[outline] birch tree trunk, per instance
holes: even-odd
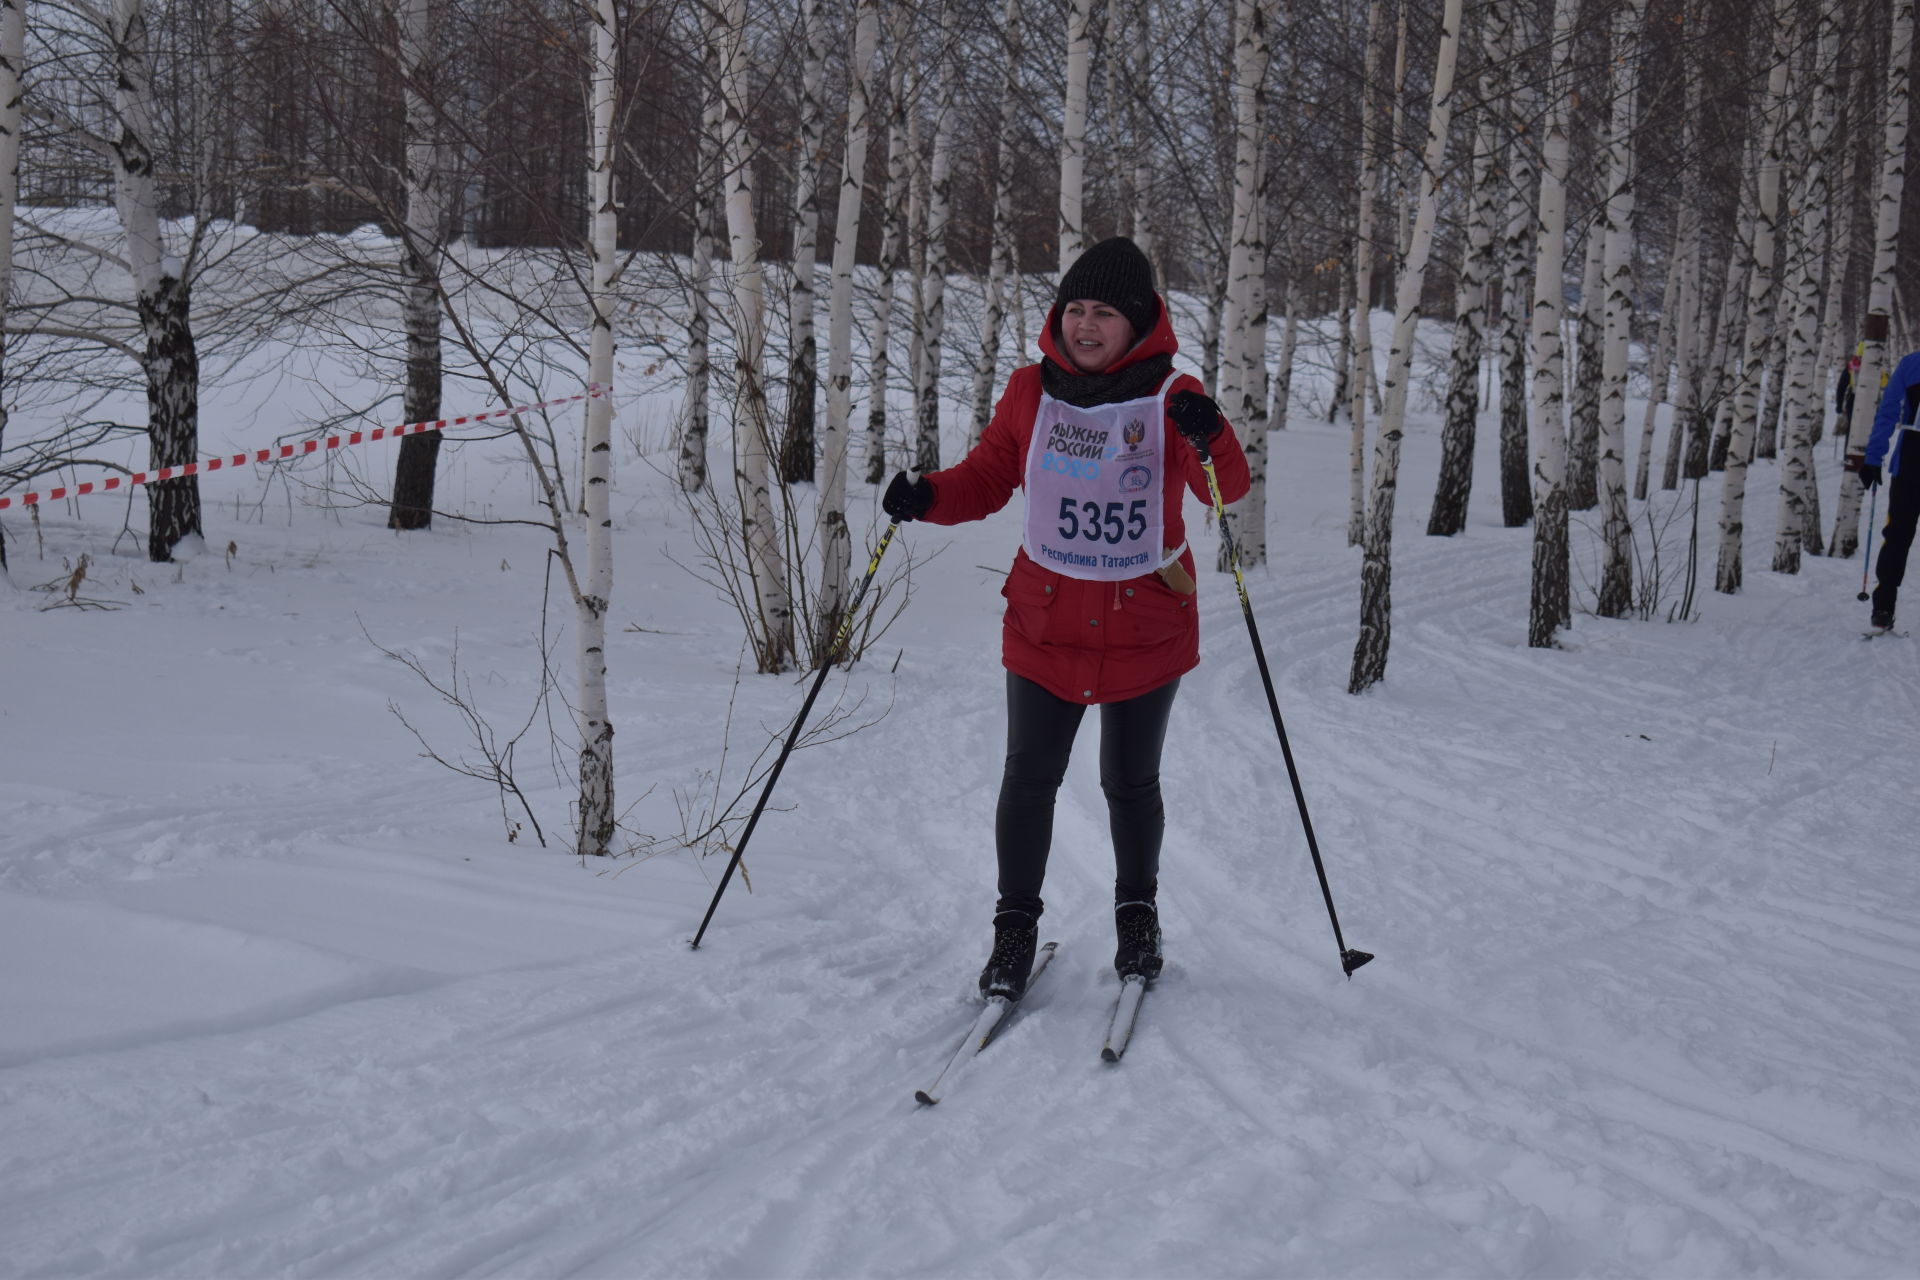
[[[1083,250],[1085,229],[1083,197],[1091,52],[1089,33],[1093,0],[1067,0],[1066,80],[1061,135],[1058,243],[1058,270],[1063,276]]]
[[[1752,266],[1751,251],[1758,206],[1758,174],[1761,156],[1757,134],[1747,139],[1736,237],[1727,257],[1725,280],[1714,326],[1708,362],[1711,392],[1704,400],[1714,409],[1710,420],[1703,411],[1695,426],[1703,439],[1710,438],[1710,444],[1691,444],[1682,470],[1686,478],[1704,477],[1708,470],[1724,470],[1731,429],[1735,389],[1738,384],[1737,355],[1732,348],[1741,325]]]
[[[1374,268],[1374,220],[1381,151],[1391,149],[1380,136],[1377,84],[1384,52],[1379,38],[1385,0],[1369,0],[1362,93],[1362,138],[1358,212],[1355,236],[1355,295],[1352,348],[1353,373],[1349,386],[1350,451],[1348,544],[1361,546],[1366,536],[1366,512],[1365,453],[1368,386],[1372,370],[1370,315]]]
[[[610,493],[612,473],[611,398],[605,392],[586,401],[583,494],[585,571],[576,602],[581,733],[578,856],[606,856],[615,830],[613,728],[608,707],[604,625],[613,587]],[[613,283],[617,250],[617,207],[615,201],[617,51],[615,0],[596,0],[592,9],[589,75],[590,133],[588,141],[589,241],[591,254],[589,380],[606,389],[613,383]]]
[[[1854,248],[1856,203],[1861,186],[1858,179],[1859,147],[1853,142],[1856,116],[1850,105],[1853,89],[1850,65],[1855,40],[1852,26],[1841,30],[1836,89],[1836,118],[1833,132],[1843,157],[1837,191],[1830,214],[1827,285],[1819,330],[1823,340],[1817,368],[1824,384],[1826,371],[1837,368],[1851,349],[1845,319],[1849,291],[1846,285]],[[1835,423],[1836,436],[1845,436],[1846,422]],[[1816,431],[1815,444],[1821,435]]]
[[[1570,510],[1588,510],[1598,506],[1599,413],[1605,340],[1604,303],[1605,236],[1603,223],[1598,219],[1588,227],[1578,316],[1576,326],[1576,357],[1572,387],[1566,488]]]
[[[1792,308],[1786,367],[1785,416],[1779,514],[1772,565],[1774,572],[1799,573],[1803,547],[1811,534],[1818,554],[1819,531],[1813,522],[1814,430],[1824,411],[1824,389],[1819,380],[1820,312],[1818,247],[1826,242],[1829,190],[1826,162],[1834,122],[1834,78],[1839,42],[1836,0],[1821,0],[1818,8],[1810,108],[1805,135],[1805,149],[1791,234],[1788,293]]]
[[[872,81],[879,27],[879,0],[861,0],[856,8],[849,74],[850,92],[835,228],[829,310],[829,347],[825,426],[822,435],[822,472],[818,514],[823,570],[813,649],[816,667],[831,660],[830,648],[849,604],[852,543],[845,511],[851,415],[851,377],[853,362],[853,283],[870,127]]]
[[[714,198],[718,190],[720,167],[719,145],[722,122],[719,88],[720,68],[718,39],[704,41],[702,82],[705,95],[701,131],[697,147],[698,163],[692,200],[693,239],[691,252],[689,288],[691,297],[688,331],[688,374],[678,461],[679,485],[684,493],[695,494],[705,489],[708,473],[706,458],[712,376],[710,352],[711,292],[714,252],[714,233],[718,212]]]
[[[938,470],[941,464],[939,408],[939,393],[944,335],[948,229],[951,215],[951,171],[959,71],[951,53],[954,11],[950,2],[942,6],[935,40],[941,52],[936,72],[940,86],[929,178],[923,283],[924,314],[916,372],[917,427],[914,468],[923,472]]]
[[[1395,334],[1389,354],[1364,545],[1360,630],[1354,654],[1348,692],[1359,694],[1384,678],[1391,635],[1391,540],[1400,446],[1406,414],[1413,344],[1437,211],[1436,185],[1444,161],[1452,108],[1452,88],[1460,31],[1462,0],[1445,0],[1427,135],[1418,182],[1417,204],[1408,250],[1398,284]]]
[[[1151,38],[1153,30],[1149,0],[1132,0],[1131,31],[1127,60],[1130,87],[1125,96],[1128,138],[1133,152],[1132,200],[1133,206],[1131,213],[1132,239],[1150,261],[1155,258],[1157,248],[1152,200],[1155,179],[1153,131],[1149,122],[1150,106],[1147,95],[1151,77]],[[1121,0],[1108,0],[1117,5]]]
[[[1223,403],[1231,398],[1226,386],[1227,376],[1222,367],[1231,361],[1223,359],[1223,348],[1231,352],[1231,344],[1223,343],[1223,332],[1226,326],[1224,315],[1230,306],[1231,265],[1228,272],[1217,273],[1209,289],[1206,324],[1202,336],[1202,379],[1210,396]]]
[[[1465,527],[1472,486],[1472,464],[1479,407],[1479,384],[1487,317],[1488,283],[1493,273],[1497,185],[1494,179],[1497,130],[1493,104],[1500,92],[1496,77],[1504,72],[1506,58],[1507,6],[1496,0],[1484,8],[1482,40],[1483,62],[1471,173],[1471,201],[1463,260],[1457,287],[1450,377],[1441,442],[1441,465],[1427,530],[1429,536],[1453,536]]]
[[[1289,426],[1291,390],[1298,340],[1300,314],[1303,303],[1298,277],[1298,253],[1290,245],[1288,256],[1287,284],[1285,289],[1281,344],[1275,376],[1272,385],[1271,405],[1268,415],[1268,430],[1284,432]]]
[[[1352,352],[1355,329],[1353,322],[1353,298],[1354,280],[1352,271],[1342,270],[1340,274],[1338,317],[1338,335],[1334,365],[1334,386],[1328,402],[1326,419],[1330,425],[1337,424],[1343,414],[1347,412],[1351,379]],[[1364,505],[1364,491],[1360,501]]]
[[[747,124],[750,104],[746,42],[746,0],[725,0],[722,80],[725,205],[732,264],[730,283],[735,341],[736,411],[734,417],[735,485],[741,512],[741,530],[757,608],[756,629],[751,639],[761,674],[787,671],[793,651],[792,610],[771,487],[773,452],[763,367],[766,331],[763,269],[760,264],[752,185],[752,149]]]
[[[873,329],[870,337],[871,357],[867,429],[867,483],[878,485],[886,479],[885,445],[892,314],[895,302],[895,283],[906,238],[906,221],[910,179],[906,81],[908,63],[912,55],[913,6],[899,3],[890,9],[887,31],[890,58],[888,170]]]
[[[166,252],[161,232],[153,150],[153,104],[149,71],[149,41],[142,0],[112,0],[109,35],[115,59],[114,136],[112,143],[115,207],[126,241],[126,254],[145,343],[142,361],[147,390],[150,469],[180,467],[194,460],[197,454],[198,356],[190,321],[190,290],[185,263]],[[149,515],[148,556],[154,562],[170,562],[173,549],[182,539],[202,533],[197,475],[150,482],[146,487]]]
[[[989,273],[986,284],[980,348],[975,363],[971,419],[966,448],[969,453],[978,443],[991,417],[995,396],[997,364],[1002,330],[1005,322],[1008,289],[1014,274],[1014,163],[1018,140],[1020,97],[1019,67],[1022,53],[1021,0],[1006,0],[1001,33],[1006,61],[1003,75],[997,141]]]
[[[1833,556],[1850,557],[1858,545],[1862,490],[1855,467],[1865,451],[1877,405],[1880,380],[1889,366],[1887,347],[1905,179],[1905,159],[1910,107],[1910,69],[1915,37],[1915,0],[1895,0],[1888,51],[1886,105],[1879,190],[1875,212],[1876,240],[1867,311],[1863,321],[1861,365],[1856,376],[1854,404],[1847,431],[1848,469],[1843,480],[1831,546]]]
[[[1232,253],[1228,278],[1235,326],[1223,338],[1231,352],[1232,392],[1225,409],[1241,431],[1252,481],[1247,495],[1227,509],[1227,521],[1244,566],[1266,563],[1265,492],[1267,441],[1265,162],[1267,77],[1270,66],[1269,0],[1237,0],[1234,94],[1236,135]],[[1226,537],[1221,540],[1218,566],[1223,572],[1231,569]]]
[[[1520,528],[1533,519],[1534,507],[1529,472],[1527,370],[1528,303],[1531,299],[1532,242],[1535,231],[1535,196],[1538,182],[1531,145],[1514,138],[1506,149],[1508,200],[1503,238],[1504,266],[1502,272],[1500,466],[1503,527]],[[1528,103],[1534,95],[1523,94],[1518,101]]]
[[[1776,229],[1776,301],[1769,319],[1768,342],[1762,372],[1753,448],[1749,459],[1773,459],[1777,456],[1779,418],[1785,402],[1787,347],[1793,298],[1789,282],[1793,248],[1790,222],[1785,236]],[[1790,139],[1796,128],[1797,108],[1790,106],[1782,127],[1783,183],[1785,157],[1799,150]],[[1783,195],[1782,213],[1792,208],[1790,187]]]
[[[1658,408],[1668,400],[1667,387],[1671,375],[1675,312],[1678,308],[1682,258],[1678,248],[1681,239],[1677,226],[1674,240],[1675,252],[1670,256],[1666,280],[1663,286],[1660,313],[1654,349],[1648,365],[1649,388],[1646,407],[1641,424],[1633,493],[1635,500],[1645,502],[1649,496],[1651,481],[1651,459],[1654,451]]]
[[[1507,220],[1501,233],[1500,320],[1500,523],[1513,531],[1534,518],[1534,502],[1526,453],[1526,319],[1532,295],[1532,243],[1534,239],[1534,203],[1540,182],[1534,171],[1532,128],[1523,139],[1517,121],[1532,121],[1540,96],[1515,69],[1503,77],[1509,99],[1509,115],[1503,121],[1503,164],[1499,168],[1507,189]],[[1506,49],[1510,59],[1517,44],[1532,43],[1532,23],[1506,5],[1500,7],[1507,20]]]
[[[1647,0],[1620,0],[1614,11],[1612,44],[1613,100],[1607,162],[1609,192],[1604,213],[1604,347],[1598,429],[1598,478],[1603,511],[1604,560],[1596,610],[1601,617],[1622,617],[1631,609],[1633,546],[1625,467],[1625,418],[1629,344],[1634,313],[1633,220],[1635,204],[1632,141],[1637,116],[1640,44]]]
[[[1774,296],[1775,234],[1778,214],[1783,119],[1786,108],[1788,57],[1796,39],[1797,15],[1793,0],[1775,0],[1773,38],[1757,187],[1758,197],[1753,240],[1753,261],[1746,322],[1745,359],[1735,394],[1735,405],[1722,491],[1720,522],[1721,538],[1716,566],[1715,589],[1727,595],[1741,589],[1746,477],[1756,429],[1759,376],[1769,342]]]
[[[826,111],[823,95],[825,52],[824,0],[800,0],[798,15],[803,56],[799,101],[799,134],[795,168],[792,284],[788,296],[790,351],[786,421],[781,446],[779,470],[782,480],[789,484],[812,482],[816,476],[816,401],[818,385],[818,358],[815,316],[819,222],[818,190],[826,152]]]
[[[1675,490],[1679,484],[1682,443],[1700,414],[1697,357],[1698,323],[1703,310],[1701,224],[1699,200],[1700,162],[1697,155],[1698,120],[1702,95],[1697,53],[1690,53],[1683,62],[1682,74],[1685,79],[1682,137],[1682,152],[1687,157],[1681,178],[1676,246],[1679,263],[1679,296],[1674,335],[1675,396],[1662,482],[1663,490]],[[1692,21],[1697,10],[1688,9],[1683,20]],[[1704,474],[1705,450],[1703,443],[1700,460]]]
[[[445,146],[441,142],[436,88],[440,70],[435,16],[429,0],[402,0],[397,12],[397,63],[402,77],[406,136],[404,174],[406,200],[402,238],[403,313],[407,347],[404,421],[431,421],[441,416],[442,384],[441,270],[450,228],[450,183]],[[397,531],[430,528],[441,432],[433,431],[404,436],[398,450],[388,527]]]
[[[926,309],[927,217],[930,208],[929,175],[922,138],[924,113],[918,107],[928,88],[924,72],[915,64],[913,102],[907,121],[907,152],[910,174],[906,234],[906,252],[908,293],[911,305],[908,333],[908,356],[904,371],[910,389],[912,406],[907,427],[906,450],[910,458],[916,454],[919,411],[919,378],[924,356],[927,314]]]
[[[1532,320],[1533,382],[1533,442],[1535,509],[1528,645],[1537,648],[1553,647],[1556,632],[1570,622],[1568,510],[1564,481],[1567,454],[1561,327],[1565,247],[1566,183],[1569,167],[1568,110],[1574,47],[1572,31],[1576,0],[1555,0],[1550,73],[1545,111]]]
[[[25,0],[0,0],[0,387],[4,387],[7,344],[4,335],[13,266],[13,220],[17,202],[25,62]],[[0,397],[0,445],[4,444],[9,415],[4,397]],[[0,579],[4,579],[7,567],[4,533],[0,531]]]

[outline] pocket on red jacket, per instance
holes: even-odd
[[[1053,606],[1059,596],[1054,586],[1022,573],[1017,566],[1003,585],[1002,594],[1008,602],[1006,617],[1009,626],[1028,642],[1037,645],[1045,643]]]
[[[1130,646],[1151,646],[1161,644],[1184,635],[1194,628],[1193,597],[1175,593],[1155,579],[1130,581],[1117,587],[1119,606],[1113,618],[1114,641]]]

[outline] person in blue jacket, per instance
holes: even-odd
[[[1885,384],[1866,449],[1856,468],[1863,487],[1873,489],[1882,482],[1883,470],[1890,483],[1881,547],[1875,565],[1876,586],[1871,596],[1871,624],[1874,631],[1889,631],[1894,625],[1895,607],[1920,513],[1920,429],[1916,429],[1916,411],[1920,409],[1920,350],[1903,357]]]

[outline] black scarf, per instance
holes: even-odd
[[[1172,354],[1162,352],[1106,373],[1087,374],[1070,371],[1046,356],[1041,361],[1042,388],[1049,396],[1075,406],[1085,408],[1142,398],[1155,393],[1172,369]]]

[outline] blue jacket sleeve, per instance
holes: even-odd
[[[1893,435],[1902,422],[1909,393],[1920,383],[1920,351],[1907,355],[1899,362],[1882,393],[1863,460],[1869,465],[1880,466],[1885,463]]]

